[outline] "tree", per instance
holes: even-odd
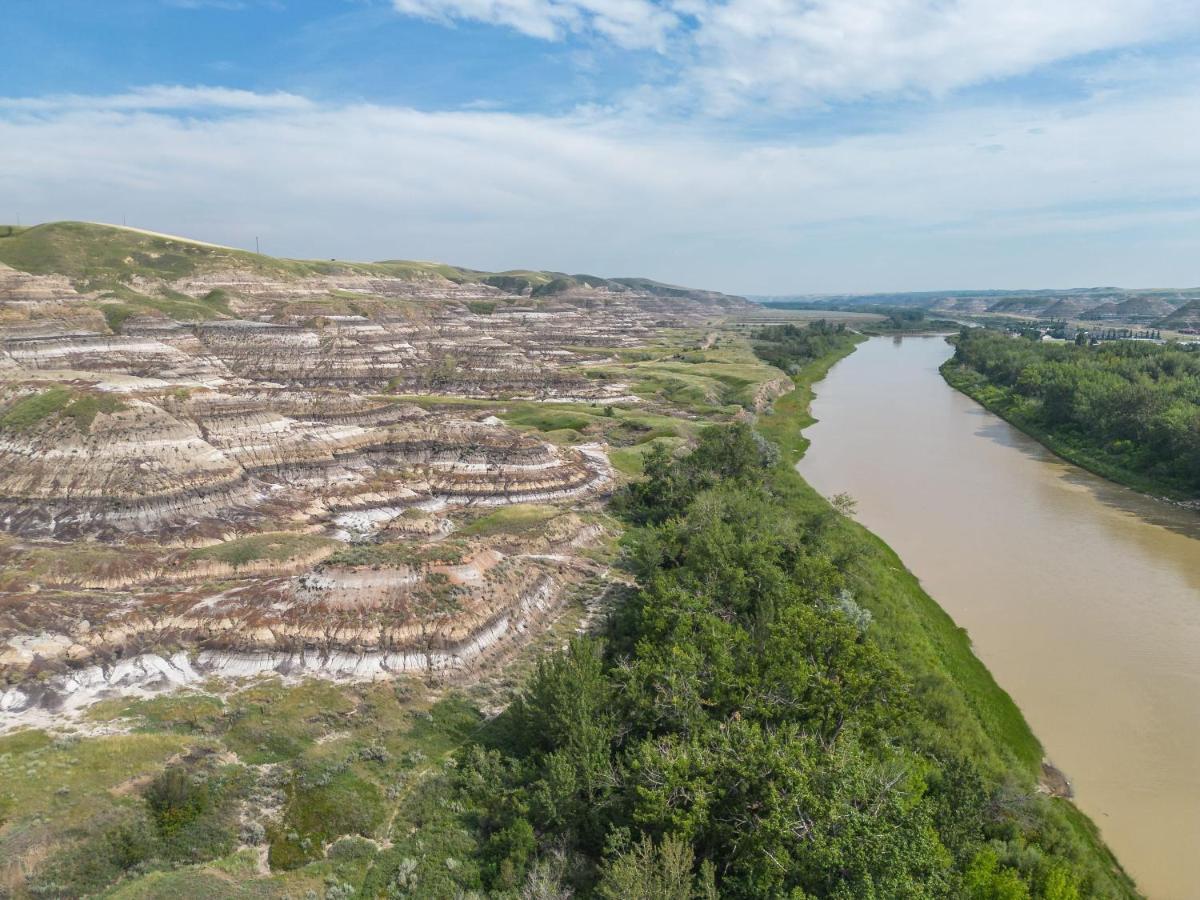
[[[679,839],[667,834],[658,845],[645,835],[634,847],[610,860],[602,869],[596,895],[604,900],[691,900],[695,895],[698,879],[693,877],[694,855],[691,846]]]

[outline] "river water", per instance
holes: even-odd
[[[977,653],[1022,709],[1050,758],[1073,781],[1077,803],[1094,819],[1120,860],[1150,898],[1200,898],[1200,515],[1147,498],[1060,461],[1031,439],[945,384],[936,369],[953,352],[941,337],[871,338],[833,368],[816,390],[810,449],[798,468],[814,487],[826,495],[847,491],[858,501],[857,519],[889,543],[937,601],[971,636]]]

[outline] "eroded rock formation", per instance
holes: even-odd
[[[69,709],[112,690],[144,690],[196,681],[211,673],[314,672],[351,677],[463,667],[545,618],[597,570],[587,552],[607,536],[594,514],[614,479],[603,445],[577,434],[565,443],[503,423],[514,404],[638,402],[622,381],[587,377],[586,370],[654,337],[663,326],[701,323],[737,299],[656,285],[529,273],[494,276],[426,264],[263,264],[237,251],[190,249],[196,271],[168,279],[143,270],[31,273],[0,264],[0,679],[0,726],[57,708]]]

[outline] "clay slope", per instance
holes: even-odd
[[[597,573],[595,547],[608,540],[599,512],[615,478],[603,445],[587,443],[604,404],[639,404],[615,363],[669,327],[699,327],[743,300],[646,281],[526,271],[483,273],[433,263],[281,260],[162,235],[76,223],[59,223],[0,235],[0,674],[11,687],[0,698],[0,727],[116,688],[183,683],[206,674],[311,671],[358,677],[463,666],[536,626]],[[596,407],[577,431],[566,402]]]

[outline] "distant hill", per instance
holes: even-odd
[[[870,306],[915,307],[943,313],[1006,315],[1041,318],[1090,318],[1102,307],[1102,314],[1125,319],[1150,319],[1164,315],[1190,301],[1200,300],[1200,288],[1180,289],[1127,289],[1115,287],[1091,287],[1067,289],[964,290],[856,295],[848,294],[826,294],[773,296],[751,295],[749,299],[771,306],[784,305],[800,305],[829,308],[852,308]]]
[[[1179,302],[1171,302],[1165,299],[1149,296],[1134,297],[1117,304],[1117,308],[1121,316],[1129,318],[1136,317],[1158,318],[1169,315],[1179,306]]]
[[[1121,317],[1121,308],[1119,304],[1111,302],[1098,305],[1092,308],[1083,314],[1083,318],[1090,319],[1103,319],[1108,318],[1115,319]]]
[[[1097,305],[1096,301],[1088,299],[1070,298],[1065,298],[1055,301],[1041,311],[1041,315],[1051,318],[1062,319],[1068,319],[1081,316]]]
[[[549,297],[594,291],[668,299],[694,300],[732,306],[745,305],[744,298],[633,278],[608,279],[596,276],[543,271],[517,270],[493,273],[434,262],[403,260],[364,262],[337,260],[305,260],[278,258],[175,236],[104,224],[77,222],[54,222],[31,227],[0,226],[0,263],[29,274],[66,276],[81,293],[159,286],[169,291],[188,291],[188,286],[222,274],[237,273],[240,277],[285,282],[317,278],[372,278],[418,282],[442,282],[449,285],[482,285],[510,296]]]
[[[1200,300],[1192,300],[1172,312],[1155,323],[1158,327],[1167,328],[1200,328]]]

